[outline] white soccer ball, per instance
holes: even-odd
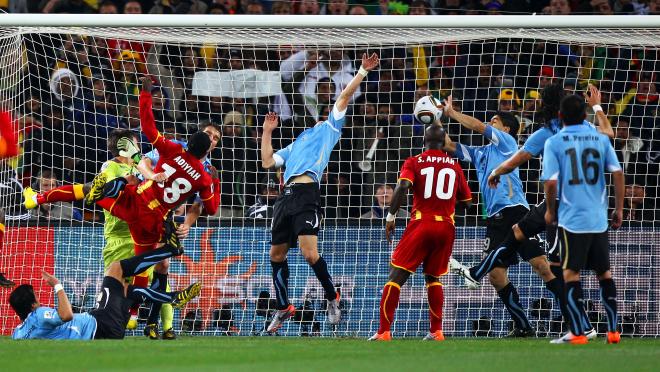
[[[429,95],[421,98],[417,102],[415,106],[414,113],[416,120],[423,124],[430,124],[437,120],[439,120],[442,116],[443,110],[439,108],[440,102],[433,97]]]

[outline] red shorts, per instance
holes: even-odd
[[[392,255],[392,266],[414,273],[420,264],[424,263],[424,274],[436,277],[440,277],[448,272],[448,267],[449,259],[451,255],[455,236],[455,226],[448,222],[416,220],[410,222]]]
[[[165,216],[160,208],[151,209],[141,196],[137,194],[136,186],[128,184],[116,199],[106,198],[97,202],[98,205],[109,211],[112,215],[121,219],[127,223],[135,245],[135,253],[140,254],[155,248],[161,241],[164,230],[164,222]]]

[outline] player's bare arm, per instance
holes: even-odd
[[[556,222],[556,217],[555,213],[556,209],[557,187],[557,180],[549,180],[544,183],[545,198],[547,207],[546,206],[545,220],[546,224],[551,225]]]
[[[625,180],[624,176],[623,171],[619,170],[612,174],[615,191],[615,208],[611,216],[611,226],[613,229],[617,229],[622,226],[623,215],[623,211],[625,192]]]
[[[393,193],[392,200],[386,220],[386,238],[389,243],[393,242],[392,241],[392,235],[395,229],[396,221],[395,215],[396,216],[406,197],[409,189],[412,185],[411,181],[400,179]]]
[[[275,160],[273,156],[274,153],[272,145],[272,135],[273,131],[277,128],[278,124],[278,114],[274,112],[269,112],[266,116],[263,125],[263,130],[261,142],[261,153],[262,167],[265,169],[271,169],[275,167]]]
[[[443,108],[445,115],[452,119],[457,121],[464,127],[473,131],[483,134],[486,129],[486,124],[475,118],[464,114],[458,111],[453,108],[453,98],[451,94],[445,101]]]
[[[153,165],[152,161],[147,157],[143,157],[145,158],[141,159],[137,166],[138,171],[141,173],[145,180],[152,180],[156,182],[163,182],[167,181],[167,176],[164,172],[158,173],[153,172]]]
[[[611,138],[614,138],[614,132],[610,122],[601,106],[601,93],[594,85],[590,84],[588,86],[588,91],[584,93],[585,98],[588,105],[594,110],[597,123],[597,130],[601,133],[606,135]]]
[[[203,207],[201,203],[195,202],[187,208],[186,215],[185,219],[183,223],[177,227],[177,231],[176,233],[179,239],[184,239],[188,237],[190,229],[196,222],[199,217],[201,216]]]
[[[457,144],[451,140],[451,138],[448,133],[445,136],[445,143],[443,147],[443,151],[448,152],[446,153],[452,154],[456,152],[457,148]]]
[[[57,290],[58,305],[57,309],[58,315],[63,322],[69,321],[73,319],[73,314],[72,307],[67,296],[58,279],[45,271],[42,271],[42,277],[50,287],[56,288],[59,284],[60,286]]]
[[[532,155],[528,152],[521,149],[516,152],[512,157],[508,159],[497,167],[492,171],[488,178],[488,185],[492,188],[496,188],[500,181],[500,176],[508,174],[512,172],[517,168],[531,159]]]
[[[379,57],[375,52],[368,57],[366,53],[362,55],[362,64],[359,71],[342,91],[335,104],[335,109],[340,112],[345,111],[351,98],[360,85],[363,80],[369,72],[375,69],[379,64]]]

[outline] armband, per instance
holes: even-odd
[[[602,111],[603,111],[603,109],[601,105],[593,105],[592,108],[595,114],[596,113]]]
[[[358,74],[364,77],[366,77],[367,76],[369,72],[363,67],[361,66],[359,70],[358,69]]]
[[[388,212],[387,216],[386,217],[386,221],[388,222],[392,222],[396,220],[396,215],[392,214]]]
[[[55,295],[56,294],[61,290],[64,290],[63,284],[59,283],[57,284],[53,287]]]

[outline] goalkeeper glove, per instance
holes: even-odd
[[[117,143],[117,147],[119,151],[119,155],[128,158],[132,159],[134,163],[139,163],[142,157],[139,149],[131,139],[127,137],[121,137]]]

